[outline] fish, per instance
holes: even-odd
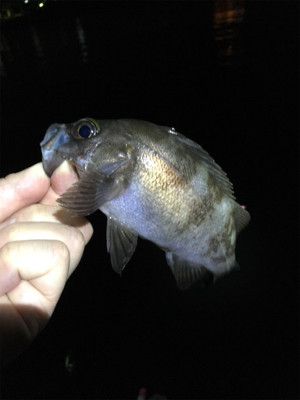
[[[233,186],[225,173],[201,146],[177,131],[173,128],[135,119],[97,120],[91,118],[84,118],[69,124],[52,124],[47,130],[41,145],[43,166],[48,177],[66,159],[77,168],[79,180],[57,199],[58,204],[74,215],[87,216],[99,209],[107,216],[106,243],[112,267],[120,276],[136,249],[138,237],[151,241],[165,252],[166,260],[180,289],[186,289],[199,280],[205,285],[224,275],[236,267],[235,252],[237,234],[249,223],[250,217],[244,206],[238,205],[233,193]]]

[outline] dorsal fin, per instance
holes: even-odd
[[[200,145],[181,134],[173,130],[169,130],[170,133],[172,133],[173,137],[179,141],[184,147],[201,161],[207,168],[211,174],[214,178],[221,190],[228,196],[232,199],[235,200],[233,193],[233,185],[229,180],[225,172],[221,168],[213,159]]]

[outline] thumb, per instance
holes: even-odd
[[[78,176],[75,167],[69,162],[65,160],[53,173],[51,177],[50,183],[51,185],[48,191],[45,196],[40,203],[50,205],[54,205],[59,206],[56,202],[57,198],[61,195],[74,183],[78,180]]]

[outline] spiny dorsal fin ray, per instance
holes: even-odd
[[[233,193],[233,185],[229,180],[226,174],[216,162],[213,159],[200,145],[181,134],[177,132],[172,136],[177,140],[182,143],[182,145],[202,162],[203,162],[216,181],[218,185],[224,192],[228,196],[232,199],[235,200]]]

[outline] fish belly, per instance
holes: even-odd
[[[230,202],[225,198],[214,209],[209,215],[201,216],[202,211],[190,210],[189,214],[182,205],[181,210],[168,209],[165,201],[158,201],[157,196],[141,189],[138,183],[134,182],[117,198],[104,204],[100,209],[103,213],[121,223],[142,237],[153,242],[165,251],[176,255],[182,259],[203,266],[215,274],[220,275],[230,270],[235,264],[234,250],[235,244],[235,234]],[[187,200],[183,198],[178,202]]]

